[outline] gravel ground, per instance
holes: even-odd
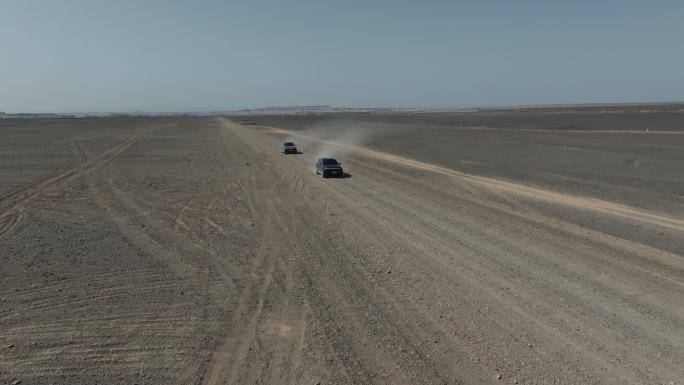
[[[683,384],[684,375],[684,135],[670,126],[644,131],[610,122],[607,131],[574,120],[573,127],[504,125],[474,128],[439,117],[331,117],[307,118],[255,118],[248,125],[224,118],[178,118],[0,121],[0,382],[28,384],[585,384]],[[349,175],[341,179],[323,179],[311,172],[314,159],[321,154],[337,154]],[[285,156],[277,151],[284,139],[295,139],[303,153]]]

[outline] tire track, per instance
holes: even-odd
[[[43,193],[58,184],[72,179],[84,172],[90,171],[114,159],[133,145],[142,135],[143,131],[138,131],[122,142],[99,154],[96,158],[88,160],[83,158],[81,164],[32,185],[18,189],[6,194],[0,201],[0,222],[5,224],[0,226],[0,237],[4,236],[13,230],[21,220],[27,205],[38,197]]]
[[[293,252],[301,256],[302,260],[296,269],[300,290],[305,294],[307,309],[311,309],[312,318],[306,324],[312,324],[325,341],[324,351],[329,360],[324,366],[327,371],[336,375],[335,380],[345,383],[372,383],[375,375],[380,372],[392,379],[392,383],[401,384],[416,383],[417,378],[406,377],[403,369],[400,374],[392,374],[398,366],[409,368],[429,376],[430,380],[422,383],[441,383],[445,381],[434,367],[428,366],[424,360],[413,361],[402,356],[401,351],[386,351],[380,347],[386,344],[388,340],[413,352],[421,350],[413,343],[417,330],[407,330],[394,321],[390,314],[383,314],[385,304],[389,302],[398,308],[403,308],[390,298],[377,295],[377,290],[366,285],[358,279],[369,275],[369,271],[357,271],[353,255],[340,244],[338,248],[319,227],[327,225],[309,217],[317,218],[321,209],[317,204],[324,203],[326,212],[334,206],[331,202],[319,201],[326,194],[314,189],[310,191],[304,178],[291,168],[275,166],[281,162],[294,165],[299,163],[296,159],[283,158],[263,166],[274,171],[287,183],[287,205],[291,210],[288,229],[292,229],[282,246],[286,248],[293,247]],[[281,353],[263,357],[271,362],[269,374],[271,381],[276,381],[280,378],[294,382],[303,380],[302,374],[288,370],[300,359]],[[227,127],[258,153],[265,151],[259,136],[248,129],[227,124]],[[275,344],[278,351],[296,349],[297,345],[278,339],[274,340],[264,340],[263,345]],[[382,314],[383,322],[366,318],[363,311],[369,309],[376,314]],[[282,314],[287,297],[284,302],[278,302],[278,314]],[[317,378],[326,378],[325,374],[319,373],[310,380],[315,383]],[[288,272],[286,267],[281,273],[285,278],[286,289]],[[286,315],[277,315],[278,320],[288,319]],[[301,336],[303,344],[307,336]],[[259,380],[268,382],[268,378]],[[291,247],[289,242],[296,242]]]
[[[172,272],[172,279],[167,274],[164,279],[169,288],[177,288],[180,282],[185,289],[194,289],[204,293],[203,297],[208,299],[220,294],[213,289],[207,275],[211,271],[222,276],[221,283],[229,287],[235,280],[230,274],[234,270],[220,264],[220,259],[216,253],[198,242],[190,240],[186,235],[172,228],[177,222],[173,221],[174,217],[169,217],[173,223],[166,227],[153,217],[143,214],[149,212],[136,201],[140,196],[136,197],[115,183],[111,166],[114,158],[110,158],[105,167],[99,169],[97,175],[83,174],[88,191],[95,202],[126,238],[146,255],[160,261],[168,271]],[[178,347],[177,358],[172,357],[167,349],[146,345],[138,353],[141,359],[145,357],[149,359],[157,354],[162,354],[165,358],[174,361],[176,366],[180,361],[183,368],[173,383],[185,384],[193,382],[201,369],[202,357],[207,354],[202,352],[197,356],[188,357],[186,350]],[[208,316],[204,313],[209,309],[202,308],[197,321],[185,315],[185,331],[178,329],[179,336],[186,336],[192,330],[196,330],[198,324]],[[160,322],[157,327],[161,336],[169,337],[169,328],[174,328],[174,322]],[[121,355],[128,359],[116,362],[124,369],[125,362],[133,363],[130,350]],[[155,332],[145,332],[145,339],[154,339]],[[76,144],[74,153],[83,154],[82,148]],[[210,257],[201,262],[196,257],[201,255]],[[187,212],[189,203],[179,210],[183,213]],[[221,267],[209,269],[203,265],[217,265]],[[158,208],[154,202],[144,202]],[[104,186],[100,186],[99,180],[104,180]],[[155,290],[159,291],[159,285],[155,285]],[[160,211],[163,216],[165,211]]]
[[[246,182],[238,182],[242,189],[245,196],[254,222],[261,225],[259,246],[254,255],[249,275],[252,277],[240,293],[238,302],[233,317],[225,327],[225,333],[222,337],[222,341],[213,353],[203,381],[203,385],[216,385],[224,382],[235,383],[240,371],[240,365],[244,365],[249,348],[254,341],[256,328],[262,312],[267,293],[273,281],[273,275],[278,258],[269,258],[279,247],[281,223],[282,219],[276,209],[277,204],[282,204],[277,194],[272,194],[272,188],[267,194],[255,184],[259,180],[253,171]],[[260,171],[268,168],[259,166]],[[255,166],[259,160],[254,158]],[[261,209],[265,206],[266,210]]]

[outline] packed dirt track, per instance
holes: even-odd
[[[574,114],[568,131],[536,122],[540,128],[456,126],[444,118],[347,116],[230,118],[210,117],[0,121],[0,383],[23,384],[684,384],[684,137],[672,114],[665,128],[651,125],[648,132],[618,122],[603,131]],[[335,154],[349,177],[325,180],[311,172],[315,158]],[[303,153],[284,156],[278,149],[283,140],[294,140]]]

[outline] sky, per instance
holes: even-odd
[[[233,1],[119,0],[3,0],[0,4],[0,112],[214,111],[267,106],[326,105],[353,107],[459,107],[589,103],[684,101],[684,0],[572,0],[406,1],[244,0]]]

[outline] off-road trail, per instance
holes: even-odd
[[[586,196],[517,180],[480,175],[359,144],[343,143],[277,127],[239,124],[238,120],[211,117],[127,121],[100,128],[75,127],[49,132],[52,147],[26,151],[26,168],[7,175],[0,196],[0,383],[43,384],[588,384],[684,384],[684,259],[676,242],[663,247],[638,235],[650,231],[684,242],[684,219],[677,212],[638,207],[607,196]],[[312,173],[313,162],[322,149],[335,151],[349,175],[340,179],[324,179]],[[278,153],[281,141],[294,138],[303,153],[291,156]],[[608,232],[584,222],[611,223]],[[0,156],[11,156],[0,146]]]

